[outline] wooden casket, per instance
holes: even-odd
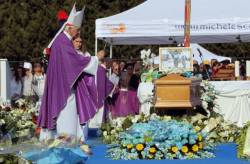
[[[201,104],[200,95],[200,84],[202,80],[197,78],[185,78],[179,75],[175,74],[171,74],[171,75],[166,76],[156,80],[155,83],[155,93],[156,99],[155,106],[156,108],[177,109],[193,109],[193,107],[198,106]]]

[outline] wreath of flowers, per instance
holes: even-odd
[[[209,158],[215,156],[211,152],[211,147],[205,143],[205,136],[201,133],[197,133],[191,124],[184,122],[179,122],[175,120],[166,121],[158,120],[152,120],[146,123],[137,123],[133,125],[127,130],[124,132],[119,134],[118,140],[118,144],[111,144],[108,152],[108,156],[113,159],[123,159],[127,160],[136,159],[188,159],[205,158]]]

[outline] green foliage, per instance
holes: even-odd
[[[0,157],[0,163],[9,164],[17,164],[15,163],[22,164],[30,164],[33,162],[29,161],[28,161],[13,154],[1,154]]]
[[[6,1],[0,1],[0,58],[7,58],[10,60],[39,60],[42,56],[42,52],[52,38],[54,33],[59,27],[56,17],[57,12],[61,9],[64,9],[70,11],[74,1],[70,0],[10,0]],[[86,8],[84,26],[82,29],[82,33],[87,45],[88,51],[93,54],[94,53],[95,39],[95,19],[117,14],[133,7],[143,2],[145,0],[76,0],[78,10],[85,4]],[[247,57],[250,49],[250,45],[246,43],[238,43],[236,44],[208,44],[204,46],[216,53],[230,56]],[[135,58],[139,58],[139,51],[144,48],[152,48],[154,52],[158,53],[158,46],[151,46],[148,45],[144,46],[114,46],[114,58],[128,58],[126,59]],[[104,44],[100,43],[100,48],[102,48]]]
[[[56,16],[57,12],[61,9],[65,9],[69,12],[74,2],[70,0],[10,0],[1,2],[0,7],[0,25],[1,23],[0,32],[0,58],[7,58],[11,60],[33,60],[41,58],[43,49],[47,46],[49,42],[53,37],[52,32],[59,28],[58,21],[57,23]],[[86,41],[88,49],[92,54],[94,51],[95,22],[95,19],[108,16],[119,13],[132,7],[138,4],[144,0],[128,0],[124,1],[114,0],[107,0],[103,1],[97,0],[76,0],[77,8],[80,9],[84,4],[86,7],[86,14],[84,23],[84,27],[82,30],[82,32]]]
[[[250,122],[248,122],[244,127],[241,132],[236,142],[237,142],[237,156],[238,158],[247,159],[247,158],[249,159],[250,157],[245,155],[246,154],[243,154],[244,149],[245,145],[247,132],[248,128],[250,128]]]
[[[132,120],[128,117],[128,118],[125,119],[122,125],[122,128],[125,129],[126,129],[132,126],[133,124]]]

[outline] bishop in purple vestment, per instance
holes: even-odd
[[[50,59],[48,67],[44,93],[38,119],[38,126],[42,128],[40,138],[41,140],[53,138],[52,133],[60,134],[61,133],[75,136],[79,139],[83,135],[81,126],[88,122],[96,114],[99,104],[103,100],[99,100],[104,96],[98,96],[98,88],[96,84],[97,82],[93,76],[96,76],[98,72],[98,59],[102,59],[105,54],[93,57],[87,57],[79,55],[74,48],[71,39],[79,33],[83,14],[83,11],[76,12],[75,8],[73,8],[67,21],[62,28],[65,31],[60,30],[51,44],[51,48]]]

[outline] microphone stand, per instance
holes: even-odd
[[[212,80],[210,78],[210,76],[206,67],[206,65],[204,65],[205,69],[208,79],[208,80]],[[199,53],[199,55],[201,59],[202,62],[203,60],[203,56],[199,48],[197,48],[197,49]]]

